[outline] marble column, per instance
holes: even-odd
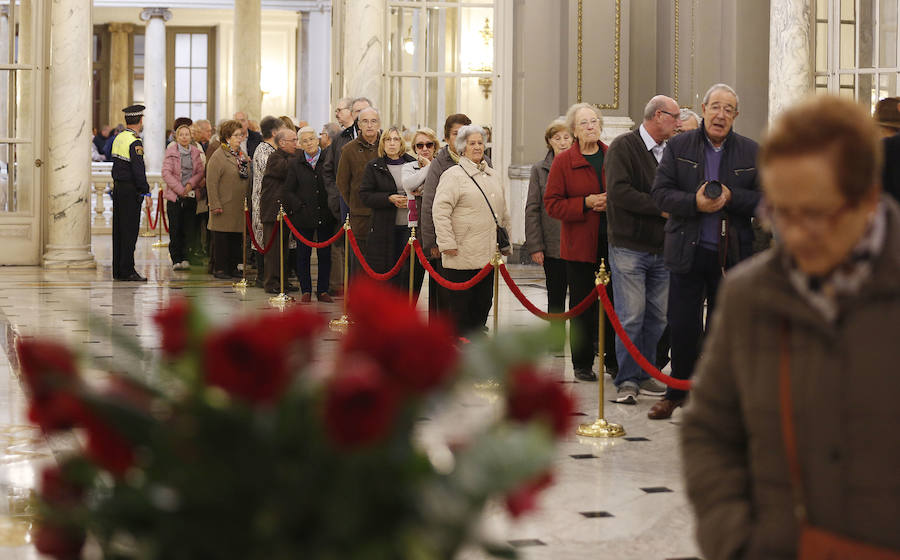
[[[257,0],[235,0],[233,43],[233,86],[235,111],[245,111],[250,119],[260,120],[262,94],[260,84],[261,60],[261,2]]]
[[[8,105],[9,77],[10,72],[4,72],[0,79],[0,113],[0,135],[5,137],[10,136],[9,131],[9,118],[7,109]],[[10,63],[9,54],[9,5],[2,5],[0,8],[0,63],[5,64]],[[8,160],[8,149],[5,145],[0,148],[0,161],[5,166]]]
[[[166,113],[166,37],[165,22],[172,18],[172,13],[166,8],[145,8],[140,15],[141,20],[147,22],[145,31],[144,84],[144,104],[146,108],[144,116],[143,141],[147,174],[160,174],[165,147]]]
[[[304,14],[302,22],[303,50],[302,55],[304,62],[302,66],[304,71],[300,79],[301,88],[297,90],[300,109],[299,116],[318,129],[332,120],[330,108],[330,94],[331,32],[331,14],[330,3],[320,0],[314,8]]]
[[[135,26],[128,23],[111,23],[108,27],[110,35],[109,110],[108,124],[112,126],[124,122],[122,109],[132,104],[129,95],[130,85],[129,62],[129,42]]]
[[[769,117],[770,121],[786,108],[808,95],[812,90],[813,73],[810,62],[810,0],[771,0],[770,8],[769,57]]]
[[[376,108],[381,108],[383,77],[384,27],[384,2],[380,0],[346,0],[344,16],[344,48],[342,64],[344,76],[344,95],[352,97],[365,96],[371,99]]]
[[[92,107],[92,11],[91,4],[80,0],[55,0],[50,4],[50,48],[48,118],[53,133],[47,136],[48,158],[45,174],[47,184],[46,215],[47,244],[43,254],[43,266],[49,268],[95,268],[95,262],[91,250],[90,202],[91,198],[91,161],[90,154]]]

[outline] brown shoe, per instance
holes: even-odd
[[[333,298],[327,293],[321,293],[317,295],[317,297],[318,301],[326,303],[333,303]]]
[[[307,303],[311,302],[311,294],[309,293],[303,293],[300,299],[301,303]]]
[[[648,412],[648,418],[656,420],[667,419],[671,417],[675,409],[682,406],[684,403],[684,399],[674,400],[663,398],[654,404]]]

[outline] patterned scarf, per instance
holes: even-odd
[[[222,144],[223,148],[235,158],[241,180],[249,177],[249,160],[240,149],[236,150],[232,150],[227,144]]]

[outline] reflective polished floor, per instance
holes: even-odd
[[[157,331],[150,318],[153,311],[177,292],[206,300],[211,315],[219,320],[269,307],[266,294],[252,287],[244,292],[198,271],[173,271],[166,249],[152,248],[153,238],[139,238],[136,269],[150,279],[146,284],[113,282],[110,271],[111,253],[109,236],[97,235],[93,240],[98,269],[85,271],[55,271],[32,267],[0,267],[0,358],[0,482],[3,498],[0,502],[0,560],[12,560],[40,558],[30,543],[31,512],[27,501],[42,465],[51,462],[61,443],[46,440],[39,431],[27,424],[25,401],[11,348],[16,335],[43,335],[65,340],[93,360],[101,368],[115,366],[118,356],[109,338],[112,333],[125,333],[137,338],[147,348],[158,348]],[[678,441],[679,409],[670,421],[650,421],[645,415],[656,398],[641,396],[636,407],[606,402],[606,419],[622,424],[628,433],[624,438],[604,440],[571,435],[560,445],[555,467],[555,485],[541,495],[538,510],[513,522],[500,505],[490,507],[485,515],[484,531],[518,549],[523,559],[559,560],[591,558],[612,559],[686,559],[700,556],[693,535],[693,521],[684,492]],[[575,381],[568,356],[548,356],[546,364],[578,401],[577,422],[591,422],[597,415],[597,384]],[[491,410],[490,399],[474,397],[421,426],[424,434],[451,428],[461,417]],[[499,323],[501,330],[534,325],[541,322],[525,309],[501,283]],[[514,279],[529,299],[543,309],[547,298],[540,266],[509,266]],[[306,303],[325,315],[340,316],[340,299],[331,304]],[[609,377],[604,375],[607,400],[615,391]],[[336,348],[337,335],[328,335],[326,343]],[[461,554],[467,560],[481,557],[469,552]]]

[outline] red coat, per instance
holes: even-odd
[[[585,196],[606,192],[604,172],[602,185],[598,180],[595,170],[581,153],[577,140],[570,148],[558,154],[553,161],[548,178],[544,198],[544,204],[549,215],[561,221],[560,255],[562,259],[583,262],[597,262],[599,232],[602,221],[601,214],[585,208],[584,202]],[[600,147],[605,155],[608,146],[601,142]]]

